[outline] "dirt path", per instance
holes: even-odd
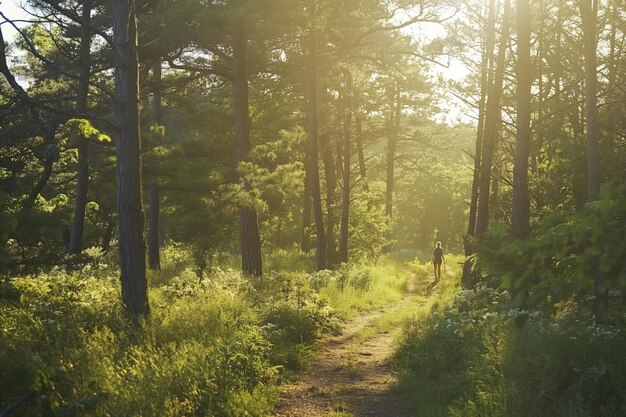
[[[385,417],[405,417],[414,416],[393,389],[399,378],[390,365],[389,358],[393,351],[394,333],[384,330],[376,330],[375,322],[384,316],[409,305],[415,295],[411,292],[400,302],[383,312],[376,312],[358,317],[344,326],[342,333],[325,341],[320,352],[307,371],[302,374],[297,382],[284,387],[275,417],[320,417],[324,416],[343,417],[353,416],[358,417],[370,416]]]

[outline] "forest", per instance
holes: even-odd
[[[615,0],[0,0],[0,416],[411,417],[619,417],[626,412],[626,6]]]

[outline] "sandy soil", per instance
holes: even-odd
[[[383,312],[377,312],[359,316],[345,325],[341,335],[330,338],[323,342],[320,352],[307,371],[303,372],[297,382],[284,386],[279,405],[275,417],[313,417],[333,415],[350,416],[406,417],[413,416],[404,402],[393,390],[399,378],[390,365],[389,358],[393,351],[394,334],[385,331],[374,334],[361,344],[354,339],[361,331],[372,326],[376,319],[402,307],[412,299],[410,293],[399,303]]]

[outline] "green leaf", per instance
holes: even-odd
[[[76,142],[82,139],[88,139],[95,140],[99,142],[111,142],[111,138],[97,129],[86,119],[80,119],[74,118],[67,121],[59,130],[59,134]]]

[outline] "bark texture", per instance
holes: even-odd
[[[301,250],[306,252],[306,251],[310,250],[309,239],[309,229],[311,225],[311,207],[312,203],[311,198],[310,185],[309,181],[305,181],[304,187],[303,204],[302,233],[301,245]]]
[[[335,210],[336,210],[337,178],[335,168],[335,161],[331,147],[328,134],[322,134],[320,137],[323,148],[323,156],[326,192],[326,233],[325,237],[326,249],[326,268],[331,268],[336,264],[337,258],[337,251],[335,235],[334,233],[336,221]]]
[[[114,107],[116,131],[115,137],[117,161],[117,197],[119,221],[119,241],[122,299],[123,305],[132,316],[148,316],[150,311],[148,300],[148,292],[146,274],[146,250],[144,232],[144,215],[142,199],[141,141],[139,123],[137,29],[134,0],[113,0],[112,5],[112,14],[114,45],[115,79]]]
[[[367,177],[367,172],[365,162],[364,150],[362,134],[362,119],[360,115],[357,115],[355,119],[355,141],[357,149],[358,158],[359,166],[359,174],[362,182],[363,190],[368,193],[369,187]]]
[[[598,120],[597,95],[597,31],[596,27],[597,21],[597,0],[579,0],[583,29],[583,44],[585,79],[585,99],[587,154],[588,186],[588,199],[592,202],[599,199],[600,181],[599,131]]]
[[[339,257],[340,262],[347,263],[348,259],[349,227],[350,186],[351,148],[351,131],[352,109],[352,77],[350,73],[346,73],[346,110],[344,123],[343,146],[343,166],[342,203],[342,214],[340,228],[340,242]]]
[[[152,123],[158,125],[162,125],[162,67],[161,56],[153,62],[151,67],[152,71],[153,92],[152,103]]]
[[[386,163],[387,161],[385,206],[385,212],[388,218],[391,219],[393,214],[393,203],[394,181],[395,160],[398,138],[401,112],[400,93],[400,87],[396,80],[396,90],[394,96],[394,109],[389,123],[388,130],[387,156]]]
[[[313,205],[313,211],[316,233],[316,269],[321,270],[326,268],[326,243],[323,214],[322,209],[321,192],[319,171],[318,130],[318,106],[317,43],[315,29],[311,29],[309,37],[309,47],[310,61],[309,78],[307,83],[308,89],[307,93],[308,97],[308,126],[307,145],[306,168],[306,179],[309,183]],[[311,17],[315,18],[314,9]]]
[[[493,162],[493,156],[495,151],[498,132],[498,126],[501,115],[500,100],[501,102],[502,87],[504,76],[506,48],[509,35],[509,30],[510,0],[505,0],[504,7],[503,18],[501,29],[499,49],[496,63],[494,81],[489,88],[485,118],[485,127],[480,174],[479,189],[479,194],[476,229],[476,236],[479,236],[487,230],[489,222],[490,190],[491,186],[491,174]]]
[[[484,137],[485,113],[485,107],[488,87],[492,81],[490,69],[493,61],[494,38],[495,26],[495,0],[490,0],[487,12],[486,28],[481,63],[480,99],[478,105],[478,120],[474,160],[474,164],[468,226],[467,232],[464,238],[464,252],[465,258],[461,281],[464,289],[470,289],[474,287],[476,279],[476,275],[473,271],[473,259],[470,257],[475,253],[474,240],[476,229],[476,221],[478,202],[481,163],[482,159],[482,148]]]
[[[512,234],[519,238],[527,237],[530,227],[529,223],[530,207],[528,181],[529,158],[531,135],[531,94],[532,80],[531,75],[532,71],[530,49],[531,22],[530,17],[530,4],[525,1],[517,1],[517,63],[516,67],[517,87],[517,101],[516,142],[514,159],[512,197]],[[511,299],[519,301],[526,305],[528,293],[521,288],[519,277],[515,275],[510,290]]]
[[[159,206],[160,194],[159,184],[156,180],[151,183],[150,190],[148,241],[148,249],[149,267],[153,270],[160,270],[160,252],[159,223],[159,218],[160,204]]]
[[[248,161],[251,147],[248,93],[248,63],[247,40],[243,22],[237,22],[233,36],[233,107],[235,130],[235,135],[237,147],[236,158],[238,162]],[[243,206],[239,208],[240,230],[240,239],[242,263],[243,273],[258,277],[262,276],[261,246],[256,209],[249,206]]]
[[[592,202],[599,200],[600,188],[600,162],[599,139],[600,132],[597,103],[597,26],[598,0],[579,0],[579,5],[583,29],[583,45],[585,80],[585,102],[586,124],[587,154],[588,200]],[[606,323],[608,319],[608,289],[606,288],[604,275],[600,270],[598,258],[595,268],[594,286],[595,294],[595,321],[600,324]]]
[[[476,226],[476,217],[478,201],[482,147],[484,138],[485,114],[485,106],[488,87],[492,81],[489,69],[491,65],[494,46],[495,26],[495,0],[490,0],[487,15],[487,25],[485,35],[484,49],[481,61],[481,93],[478,105],[478,120],[474,162],[474,166],[468,228],[467,235],[471,237],[475,236]]]
[[[532,84],[531,73],[530,38],[531,24],[529,3],[525,1],[517,1],[517,8],[517,79],[517,127],[513,179],[512,231],[515,236],[522,238],[526,237],[529,231],[530,203],[529,199],[528,178],[529,155],[531,136],[531,90]]]

